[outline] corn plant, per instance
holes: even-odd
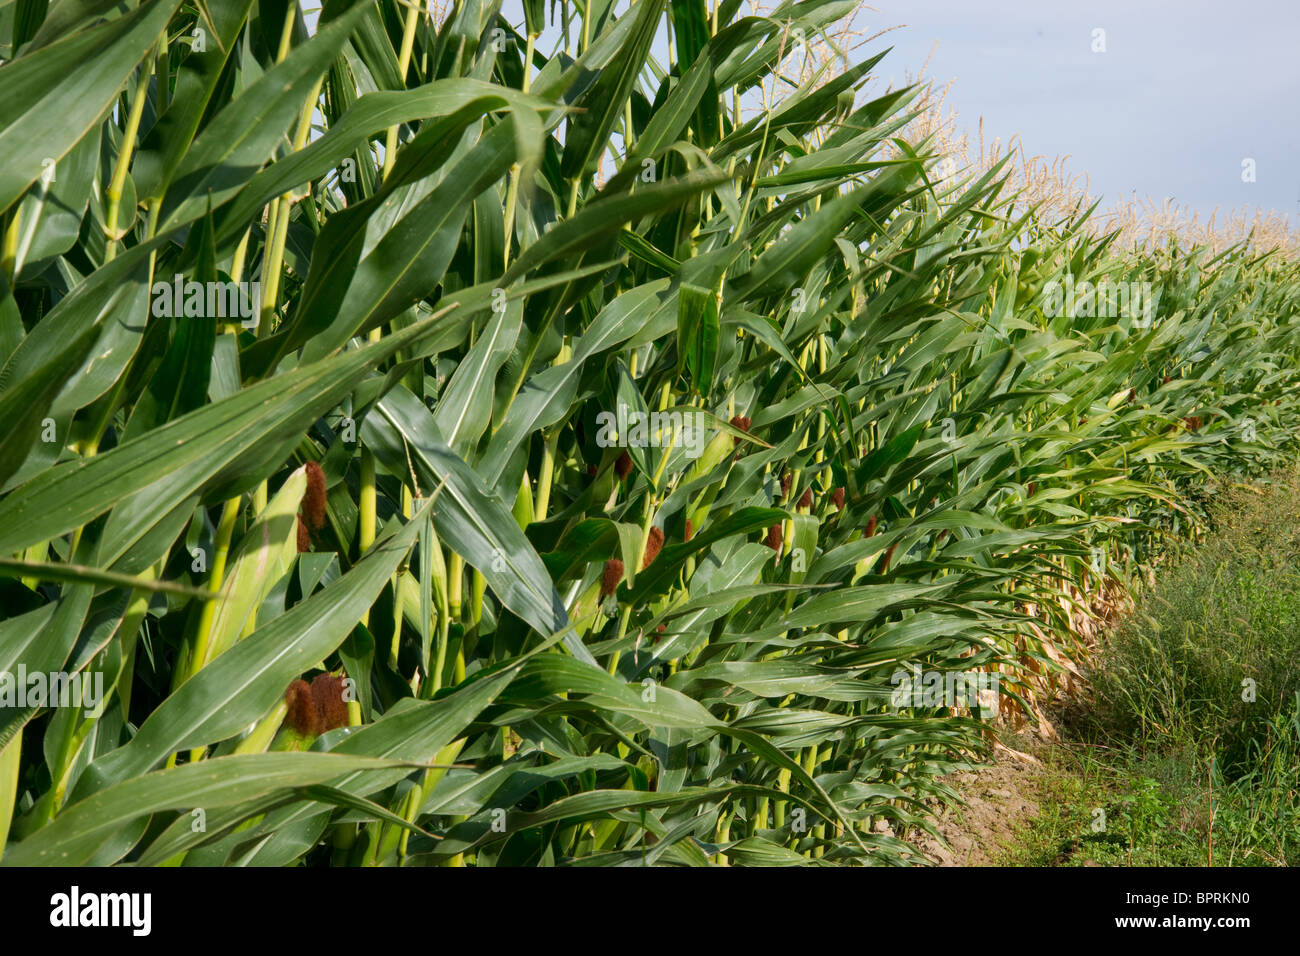
[[[290,2],[146,0],[114,4],[19,2],[0,6],[0,208],[3,212],[0,315],[0,862],[13,865],[908,864],[933,803],[953,797],[938,778],[983,753],[997,720],[1041,719],[1040,700],[1080,651],[1079,622],[1096,590],[1140,580],[1166,538],[1198,528],[1197,492],[1208,475],[1261,473],[1295,452],[1300,284],[1294,263],[1239,247],[1214,257],[1199,247],[1121,251],[1086,227],[1087,209],[1059,222],[1022,200],[1002,169],[940,180],[933,143],[904,138],[916,91],[867,87],[879,58],[808,71],[802,54],[855,5],[807,0],[748,15],[738,0],[524,3],[519,24],[494,3],[329,2],[309,15]],[[898,698],[899,674],[997,675],[992,702]],[[1148,289],[1141,308],[1117,316],[1095,289],[1119,281]],[[53,692],[87,689],[75,707]]]

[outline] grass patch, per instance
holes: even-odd
[[[1233,486],[1216,497],[1211,532],[1199,544],[1182,548],[1125,620],[1110,633],[1093,667],[1091,704],[1065,722],[1065,743],[1047,754],[1040,814],[1001,862],[1034,865],[1294,865],[1300,862],[1300,561],[1300,479],[1287,473],[1260,487]]]

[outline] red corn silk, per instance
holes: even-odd
[[[285,723],[296,732],[304,736],[314,737],[319,734],[319,721],[310,686],[303,679],[297,679],[290,684],[285,694],[287,709]]]
[[[622,561],[612,557],[606,563],[602,575],[600,598],[603,600],[613,594],[622,580],[625,568]]]
[[[879,573],[883,575],[888,572],[892,558],[897,547],[897,541],[888,548],[882,562]]]
[[[664,535],[662,530],[657,527],[652,527],[649,532],[644,554],[642,566],[643,570],[651,564],[658,555],[662,547],[664,540]]]
[[[310,689],[321,733],[334,729],[349,726],[347,703],[344,696],[346,685],[344,677],[326,673],[317,676],[312,682]]]
[[[615,470],[617,475],[620,480],[626,479],[633,469],[633,461],[627,451],[624,451],[617,460],[615,464]]]
[[[327,494],[324,472],[316,461],[308,461],[306,467],[307,486],[302,502],[302,513],[309,530],[318,532],[324,525],[326,516]]]

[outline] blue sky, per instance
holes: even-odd
[[[856,25],[869,33],[902,25],[857,51],[864,58],[891,44],[895,49],[878,67],[877,82],[900,85],[930,58],[927,75],[942,83],[953,80],[945,104],[956,108],[960,123],[974,133],[982,115],[987,143],[1019,134],[1029,155],[1070,156],[1068,170],[1089,173],[1091,190],[1107,206],[1134,193],[1159,205],[1167,197],[1206,216],[1217,207],[1223,212],[1247,206],[1278,210],[1296,224],[1300,206],[1300,5],[1296,0],[1018,0],[875,0],[857,16]],[[508,20],[523,24],[519,0],[505,0],[502,9]],[[1242,182],[1242,160],[1255,159],[1255,183]],[[1105,30],[1105,53],[1092,53],[1094,29]]]
[[[1019,134],[1030,155],[1070,155],[1069,170],[1089,173],[1092,193],[1109,201],[1133,194],[1159,202],[1168,197],[1206,215],[1247,205],[1284,212],[1296,224],[1300,185],[1300,7],[1294,0],[1090,0],[1086,3],[1015,0],[875,0],[857,21],[878,28],[907,24],[873,42],[896,47],[880,66],[882,80],[902,85],[907,71],[917,72],[934,49],[926,74],[941,82],[953,81],[945,104],[955,107],[961,124],[973,131],[983,116],[986,142]],[[1242,159],[1254,158],[1256,182],[1242,183]],[[1104,29],[1106,53],[1092,53],[1094,29]]]

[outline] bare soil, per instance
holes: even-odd
[[[997,865],[1000,857],[1019,831],[1029,824],[1039,812],[1040,783],[1046,772],[1033,754],[999,748],[996,762],[948,775],[943,781],[960,795],[967,805],[950,807],[940,811],[934,822],[948,844],[947,848],[926,834],[917,844],[927,857],[939,866],[982,866]],[[1029,750],[1039,749],[1044,745],[1036,741]]]

